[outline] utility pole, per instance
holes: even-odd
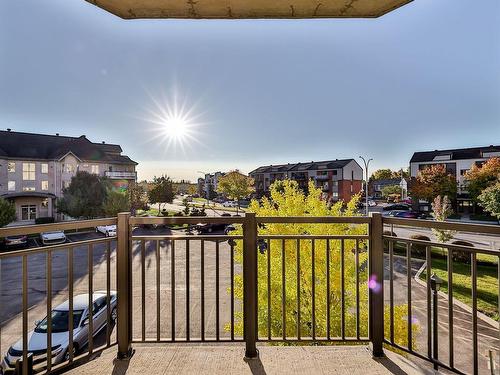
[[[360,156],[359,157],[361,160],[362,158],[365,168],[365,194],[366,216],[368,216],[369,207],[368,204],[368,170],[370,162],[374,159],[371,158],[367,160],[364,157]]]

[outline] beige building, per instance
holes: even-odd
[[[101,143],[93,143],[83,135],[79,137],[73,137],[15,132],[9,130],[0,132],[0,197],[12,201],[16,208],[17,221],[26,224],[33,223],[36,218],[47,217],[52,217],[58,220],[64,220],[63,215],[57,214],[55,207],[55,200],[62,195],[63,189],[69,185],[72,177],[79,171],[84,171],[108,177],[117,189],[126,189],[129,183],[136,180],[135,166],[138,164],[123,154],[120,145]]]

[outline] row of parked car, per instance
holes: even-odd
[[[65,243],[67,240],[66,234],[62,231],[48,231],[40,233],[39,237],[38,237],[42,246],[56,245]],[[23,248],[28,247],[29,243],[29,237],[26,235],[16,235],[12,236],[8,236],[4,238],[4,247],[7,249]],[[116,236],[116,225],[109,225],[107,226],[100,226],[96,227],[96,232],[104,234],[107,237],[112,236]]]

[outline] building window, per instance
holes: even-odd
[[[354,180],[354,171],[351,171],[351,180]]]
[[[99,174],[99,165],[92,165],[91,168],[91,173],[95,174]]]
[[[35,163],[23,163],[23,180],[35,181]]]
[[[21,220],[26,221],[31,220],[35,220],[36,218],[36,205],[25,205],[21,206]]]
[[[7,167],[8,172],[10,173],[14,173],[15,171],[15,164],[16,166],[15,162],[8,162]]]
[[[333,183],[333,187],[338,187],[338,181],[332,181]]]
[[[338,171],[337,170],[333,170],[333,174],[335,177],[338,173]]]
[[[48,164],[46,163],[42,163],[41,166],[41,173],[46,174],[48,173]]]
[[[8,181],[8,191],[15,191],[16,189],[16,185],[15,181]]]
[[[49,186],[48,181],[44,180],[45,181],[41,181],[41,190],[46,191],[48,190]]]
[[[28,186],[24,186],[22,190],[25,191],[29,192],[37,190],[34,188],[36,187]]]
[[[339,195],[338,192],[333,192],[332,195],[333,200],[334,199],[338,199]]]
[[[462,176],[466,176],[465,175],[468,171],[468,169],[461,169],[460,171],[460,175]]]

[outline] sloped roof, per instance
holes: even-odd
[[[98,143],[94,143],[89,140],[83,135],[79,137],[73,137],[19,132],[7,131],[0,131],[0,156],[15,159],[33,159],[50,160],[59,159],[70,152],[80,159],[87,161],[106,162],[120,164],[138,164],[126,156],[120,154],[122,150],[119,145]]]
[[[483,153],[492,152],[500,152],[500,145],[495,146],[490,144],[490,146],[469,148],[456,149],[440,150],[417,152],[414,153],[409,163],[428,162],[435,161],[434,159],[438,156],[450,156],[450,161],[456,160],[473,159],[478,159],[483,158]],[[442,161],[448,161],[446,160],[439,160]]]
[[[338,169],[342,168],[352,161],[356,161],[353,159],[337,159],[335,160],[324,161],[314,162],[315,161],[298,163],[261,166],[250,172],[250,174],[265,173],[269,173],[273,172],[277,173],[291,171],[321,170]]]

